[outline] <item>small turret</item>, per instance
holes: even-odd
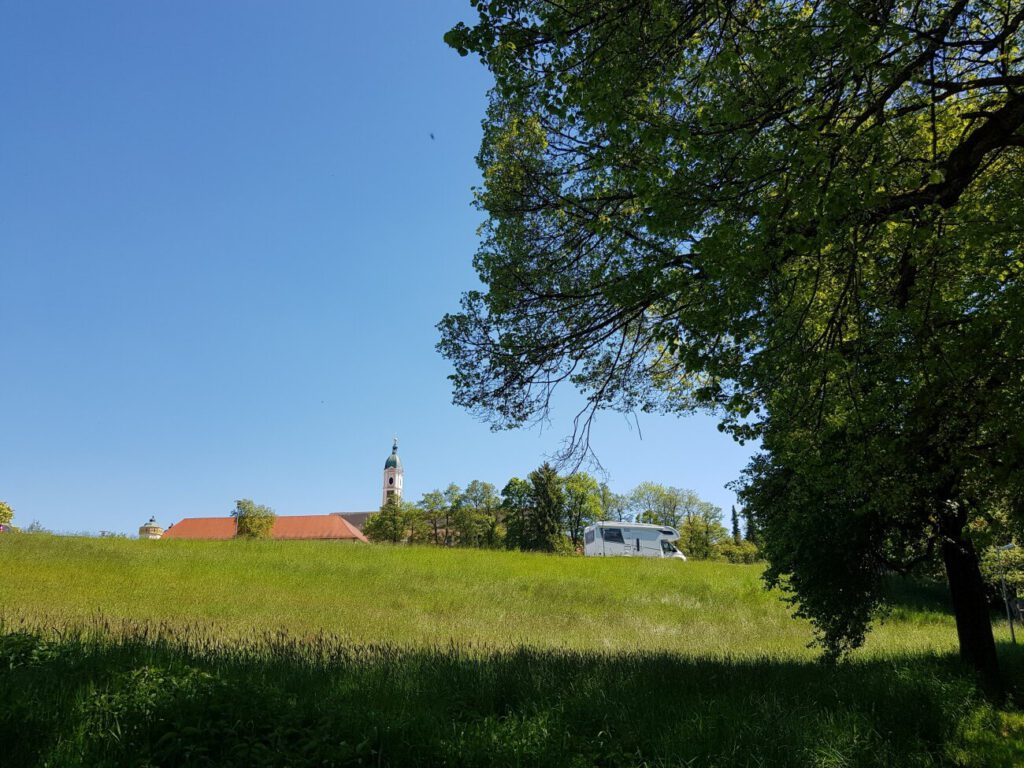
[[[164,533],[164,529],[156,522],[155,517],[151,517],[148,522],[147,522],[139,528],[139,539],[149,539],[153,540],[160,539]]]

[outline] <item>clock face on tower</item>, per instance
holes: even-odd
[[[388,480],[389,485],[393,485],[394,483],[394,479],[393,477],[389,477]]]

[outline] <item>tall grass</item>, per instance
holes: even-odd
[[[93,615],[158,623],[208,623],[221,637],[240,637],[255,631],[284,629],[295,636],[328,632],[358,644],[386,642],[416,647],[457,644],[501,648],[530,646],[592,650],[650,650],[723,657],[813,658],[811,627],[793,618],[778,594],[763,590],[760,566],[622,558],[575,558],[504,552],[310,542],[229,541],[217,542],[112,540],[34,536],[0,537],[1,612],[8,617],[54,622],[88,621]],[[956,650],[955,624],[943,605],[900,607],[874,630],[864,654],[913,651],[944,652]]]
[[[810,627],[791,618],[779,597],[760,588],[760,568],[707,563],[551,557],[510,553],[341,545],[323,542],[147,542],[12,536],[0,539],[0,737],[0,764],[5,766],[194,765],[600,765],[785,766],[1024,765],[1024,718],[1014,709],[997,710],[983,700],[955,656],[955,628],[939,597],[909,591],[863,650],[841,665],[825,666],[809,651]],[[1003,661],[1017,679],[1024,675],[1024,658],[1003,643]]]

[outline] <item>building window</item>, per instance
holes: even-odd
[[[624,540],[621,529],[613,528],[603,529],[603,537],[605,542],[612,543],[617,543],[624,544]]]
[[[394,477],[389,477],[388,479],[388,483],[389,485],[393,485],[394,483]]]

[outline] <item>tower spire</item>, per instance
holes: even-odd
[[[383,484],[382,505],[387,503],[388,498],[394,496],[400,500],[402,496],[404,473],[401,461],[398,455],[398,439],[396,434],[393,439],[393,445],[391,453],[385,462]]]

